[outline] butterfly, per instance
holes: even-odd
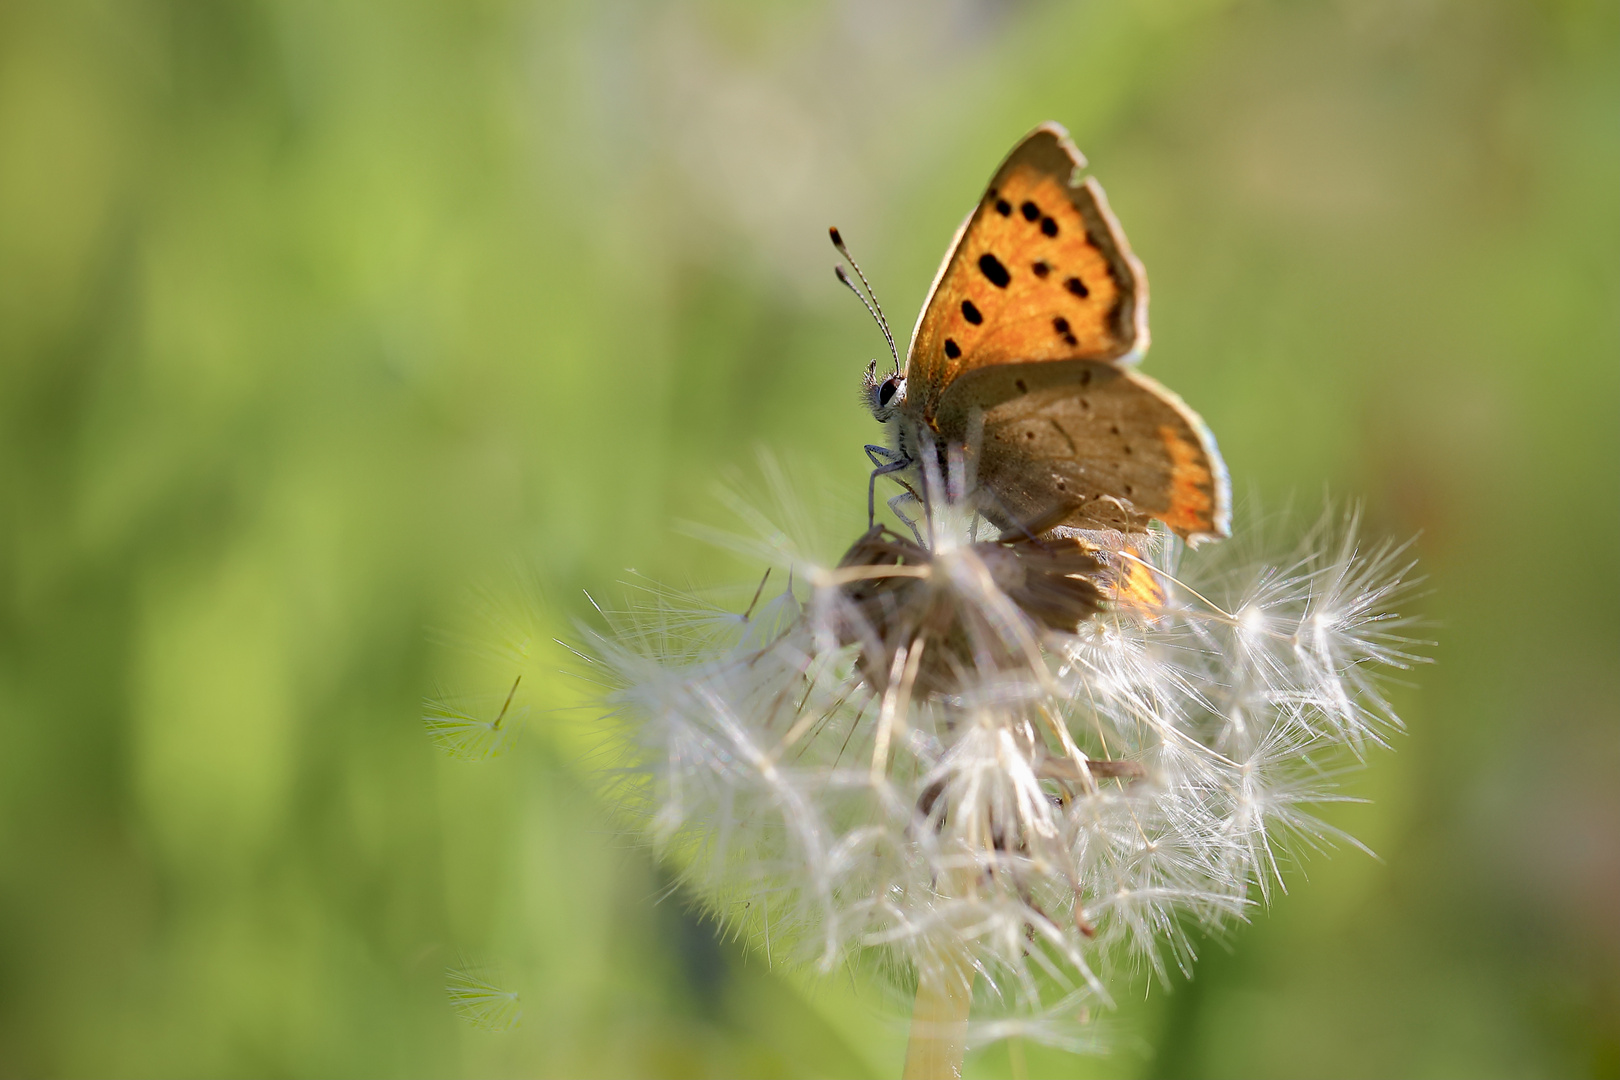
[[[1191,542],[1230,534],[1230,482],[1214,438],[1200,417],[1170,390],[1134,369],[1149,344],[1146,277],[1095,179],[1076,179],[1086,163],[1062,126],[1047,122],[1019,141],[951,242],[914,328],[904,368],[874,296],[869,305],[890,342],[896,370],[880,378],[873,360],[863,381],[864,400],[888,432],[888,446],[867,446],[877,477],[890,474],[907,489],[890,504],[912,496],[927,506],[927,455],[935,454],[935,478],[943,472],[948,447],[960,447],[971,465],[973,509],[1009,534],[1036,535],[1056,528],[1141,533],[1155,520]],[[835,228],[834,245],[855,266]],[[861,295],[839,267],[839,279]]]

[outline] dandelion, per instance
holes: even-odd
[[[1330,513],[1290,552],[1266,562],[1238,556],[1232,545],[1191,552],[1172,538],[1055,532],[1041,537],[981,538],[979,520],[949,502],[930,508],[916,539],[877,526],[831,565],[804,556],[774,520],[749,510],[759,541],[731,540],[774,566],[741,615],[663,590],[647,590],[649,602],[610,612],[589,643],[625,744],[617,798],[638,811],[665,856],[725,925],[775,959],[804,960],[825,972],[874,949],[916,982],[907,1075],[951,1075],[967,1046],[1019,1035],[1076,1050],[1097,1047],[1091,1014],[1110,1005],[1110,984],[1125,967],[1188,971],[1195,956],[1189,928],[1219,928],[1282,888],[1286,856],[1339,838],[1310,809],[1335,797],[1336,776],[1400,726],[1380,687],[1379,672],[1411,666],[1419,644],[1391,607],[1411,593],[1411,564],[1401,546],[1364,543],[1356,513]]]

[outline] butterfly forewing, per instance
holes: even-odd
[[[948,253],[913,336],[908,363],[909,392],[919,398],[924,415],[932,419],[945,388],[970,370],[1005,363],[1070,359],[1114,360],[1142,350],[1147,344],[1145,279],[1095,181],[1071,182],[1084,161],[1060,127],[1046,124],[1029,135],[1006,160]]]

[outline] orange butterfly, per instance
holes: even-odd
[[[1027,135],[999,168],[981,201],[956,234],[929,293],[911,340],[905,367],[881,379],[870,364],[864,384],[869,407],[888,430],[889,446],[867,446],[877,476],[892,475],[908,489],[894,503],[927,488],[923,457],[933,452],[943,466],[947,446],[963,446],[976,478],[973,507],[1008,533],[1037,534],[1055,527],[1142,533],[1153,518],[1187,540],[1227,536],[1230,518],[1230,485],[1224,464],[1207,426],[1177,395],[1133,369],[1149,342],[1146,278],[1096,181],[1074,179],[1086,163],[1062,127],[1049,122]],[[833,229],[840,254],[850,257]]]

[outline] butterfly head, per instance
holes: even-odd
[[[899,371],[880,376],[877,371],[877,360],[872,360],[866,370],[863,382],[863,399],[878,421],[886,424],[896,415],[906,400],[906,376]]]

